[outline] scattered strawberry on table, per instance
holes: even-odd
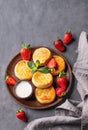
[[[63,71],[62,70],[56,80],[56,83],[58,87],[56,89],[56,95],[60,97],[65,95],[65,91],[67,87],[67,82],[66,73]]]
[[[55,40],[53,44],[56,49],[62,52],[65,51],[66,48],[65,47],[62,40],[60,39],[56,39],[58,40]]]
[[[67,31],[64,35],[64,37],[63,41],[65,44],[69,44],[71,41],[73,37],[71,31]]]
[[[51,60],[47,63],[47,67],[50,68],[56,68],[57,66],[57,64],[55,58],[54,58],[50,59]]]
[[[26,45],[23,41],[22,44],[22,49],[20,50],[21,58],[24,60],[30,60],[31,58],[31,52],[32,54],[30,47],[30,45]]]
[[[10,76],[6,76],[5,80],[7,85],[12,85],[13,87],[16,83],[16,79],[15,81],[14,77]]]
[[[53,44],[56,49],[62,52],[63,52],[67,49],[66,48],[64,44],[68,45],[72,40],[73,38],[73,36],[70,30],[64,33],[63,41],[60,39],[55,40]]]
[[[20,110],[19,108],[16,112],[16,117],[24,122],[27,122],[27,120],[26,116],[25,111],[20,108]]]

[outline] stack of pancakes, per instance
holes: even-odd
[[[43,73],[38,71],[34,73],[33,74],[31,68],[28,67],[27,62],[29,61],[24,60],[20,60],[16,65],[14,70],[15,74],[16,77],[21,80],[32,80],[32,82],[36,88],[35,91],[35,96],[38,101],[43,104],[48,103],[50,103],[54,101],[56,96],[55,90],[53,86],[52,85],[53,81],[53,77],[54,75],[58,75],[60,71],[64,70],[65,68],[65,62],[63,58],[57,55],[52,55],[50,50],[45,47],[41,47],[37,49],[36,48],[34,52],[33,51],[32,59],[35,63],[37,59],[38,60],[40,61],[40,67],[42,66],[46,66],[49,60],[53,57],[55,58],[57,64],[57,68],[51,73]]]

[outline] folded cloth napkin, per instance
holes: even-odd
[[[30,122],[24,130],[88,130],[88,47],[87,34],[86,32],[82,32],[80,35],[79,39],[78,50],[77,49],[78,57],[76,63],[75,63],[73,68],[73,72],[77,80],[77,87],[83,102],[75,101],[68,99],[61,105],[56,108],[55,111],[55,116],[47,117],[42,118],[34,120],[35,121]]]

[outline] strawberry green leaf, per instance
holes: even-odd
[[[31,49],[30,44],[28,44],[27,47],[29,49]]]
[[[61,97],[65,96],[66,94],[66,92],[63,92],[61,95]]]
[[[22,41],[22,48],[27,48],[26,44],[24,44],[26,43]]]
[[[65,33],[70,33],[71,35],[71,29],[67,29],[69,30]]]
[[[67,72],[62,71],[59,73],[59,77],[61,77],[67,74],[65,73]]]
[[[20,108],[19,107],[16,111],[16,113],[21,112],[23,110]]]
[[[26,45],[26,43],[24,42],[22,42],[22,48],[26,48],[31,49],[30,44]]]
[[[58,39],[60,39],[59,35],[57,38]]]

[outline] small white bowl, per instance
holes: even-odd
[[[14,91],[15,96],[21,99],[27,99],[31,97],[33,93],[33,88],[31,84],[27,81],[25,80],[24,80],[17,82],[17,83],[14,87],[13,93]]]

